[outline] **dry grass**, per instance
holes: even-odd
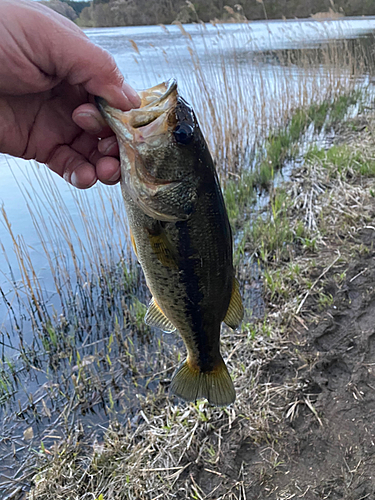
[[[315,14],[312,14],[311,17],[315,20],[322,21],[339,19],[345,16],[343,12],[338,12],[334,10],[331,8],[326,12],[319,12]]]
[[[266,384],[259,385],[259,368],[270,352],[274,349],[273,342],[262,339],[249,345],[246,334],[237,336],[237,349],[233,356],[233,363],[247,358],[252,366],[244,366],[236,384],[243,387],[236,408],[221,410],[210,408],[204,403],[192,404],[183,407],[174,405],[162,394],[150,395],[143,400],[138,420],[135,424],[129,421],[126,426],[113,423],[107,432],[103,442],[91,444],[72,442],[51,450],[52,455],[45,462],[45,469],[42,463],[37,486],[31,498],[45,499],[50,498],[85,498],[85,493],[90,491],[96,499],[101,496],[116,499],[159,498],[192,498],[204,495],[195,481],[197,469],[203,466],[214,474],[219,486],[224,480],[238,493],[238,480],[219,472],[221,465],[233,451],[227,438],[230,434],[234,441],[251,434],[252,439],[263,440],[267,434],[268,424],[273,415],[272,404],[272,393]],[[249,360],[249,349],[261,353],[256,359]],[[224,498],[236,498],[229,494]],[[51,479],[59,477],[57,483]],[[78,475],[81,481],[74,481]]]

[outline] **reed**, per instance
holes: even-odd
[[[183,66],[184,85],[188,90],[188,96],[195,109],[224,184],[233,173],[241,173],[254,168],[252,157],[254,150],[262,147],[265,140],[274,130],[285,126],[292,115],[296,118],[296,110],[300,109],[301,117],[304,109],[309,108],[310,118],[317,120],[319,114],[321,127],[326,119],[325,107],[336,101],[334,108],[338,113],[339,96],[342,96],[343,110],[346,106],[345,102],[372,63],[372,55],[350,41],[343,41],[323,44],[316,49],[284,50],[261,52],[262,40],[257,41],[252,23],[240,25],[235,35],[225,33],[225,45],[222,40],[225,27],[221,27],[209,46],[205,41],[205,25],[201,26],[204,51],[198,51],[193,39],[180,24],[180,29],[186,40],[192,63],[191,67]],[[317,27],[317,38],[328,37],[323,27]],[[293,124],[289,124],[289,134],[293,134]]]

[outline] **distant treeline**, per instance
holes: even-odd
[[[76,21],[79,17],[83,9],[90,7],[91,3],[90,1],[85,1],[63,0],[42,0],[39,2],[49,7],[70,19]]]
[[[73,20],[81,26],[88,27],[132,25],[170,24],[176,21],[184,23],[202,21],[206,22],[214,20],[225,22],[249,20],[290,18],[303,18],[313,16],[320,18],[326,17],[375,15],[375,0],[244,0],[240,3],[236,0],[197,0],[193,1],[179,0],[94,0],[90,2],[66,0],[51,0],[41,2]]]

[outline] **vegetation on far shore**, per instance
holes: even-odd
[[[133,25],[131,26],[162,24],[171,24],[175,22],[187,23],[198,22],[243,22],[255,20],[307,18],[311,16],[319,20],[328,19],[333,19],[344,16],[368,16],[375,15],[375,3],[371,0],[316,0],[312,2],[308,0],[244,0],[239,3],[234,0],[197,0],[193,1],[179,0],[174,1],[158,0],[94,0],[90,2],[66,0],[51,0],[42,2],[46,5],[73,20],[82,27],[103,27]]]

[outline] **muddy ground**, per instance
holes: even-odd
[[[247,437],[237,440],[235,431],[227,439],[226,454],[222,461],[222,477],[206,469],[196,472],[196,481],[204,491],[211,491],[221,482],[212,499],[217,498],[236,481],[241,484],[239,498],[255,500],[265,498],[281,500],[303,498],[307,500],[326,499],[362,500],[375,498],[375,250],[375,229],[368,228],[361,231],[358,236],[363,244],[361,255],[354,258],[346,272],[346,279],[340,287],[328,278],[326,290],[334,297],[333,305],[320,313],[313,299],[308,299],[306,307],[315,318],[309,324],[296,322],[285,342],[290,346],[262,368],[262,378],[274,388],[298,387],[282,397],[273,401],[274,405],[282,409],[283,418],[271,424],[270,431],[278,435],[276,440],[253,442],[250,429]]]

